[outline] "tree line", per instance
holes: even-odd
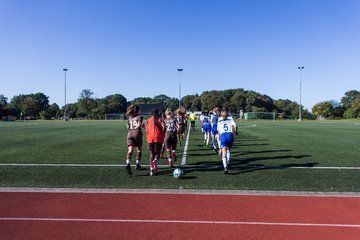
[[[152,97],[139,97],[128,102],[126,98],[120,94],[113,94],[100,99],[93,97],[93,92],[89,89],[83,89],[79,95],[77,102],[67,104],[61,108],[55,103],[49,104],[49,97],[41,93],[14,96],[8,103],[8,98],[0,93],[0,117],[13,116],[17,118],[38,119],[59,119],[64,116],[65,110],[67,116],[71,118],[84,119],[104,119],[105,113],[125,113],[126,109],[129,104],[138,104],[161,103],[166,108],[176,110],[179,105],[178,99],[169,97],[163,94]],[[268,96],[253,91],[249,91],[240,88],[236,89],[204,91],[201,95],[196,94],[184,96],[181,100],[181,105],[187,109],[197,111],[210,110],[216,107],[228,107],[232,113],[238,114],[242,110],[245,112],[277,112],[277,118],[284,119],[297,119],[299,115],[299,103],[286,99],[281,99],[275,100]],[[332,100],[319,103],[312,108],[312,114],[301,106],[302,118],[307,119],[314,119],[320,116],[333,119],[340,118],[356,118],[360,117],[360,91],[352,90],[345,93],[340,102]]]
[[[354,90],[350,90],[345,93],[340,102],[334,100],[326,101],[321,102],[312,107],[312,111],[314,115],[332,119],[342,118],[347,119],[360,118],[360,91]]]

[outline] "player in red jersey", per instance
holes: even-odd
[[[127,108],[128,125],[127,123],[127,127],[128,131],[127,138],[127,142],[128,150],[126,158],[126,170],[128,174],[128,175],[132,175],[131,166],[131,159],[132,153],[135,147],[137,148],[136,163],[136,168],[138,171],[141,167],[140,161],[141,161],[142,150],[142,146],[143,142],[142,140],[143,134],[141,128],[144,127],[143,120],[143,118],[140,113],[140,107],[137,105],[132,105]]]
[[[152,117],[149,118],[147,122],[146,131],[146,136],[150,153],[150,160],[149,158],[150,166],[150,175],[152,176],[156,174],[157,170],[157,164],[159,160],[162,147],[162,145],[164,142],[165,129],[164,122],[159,113],[158,109],[154,109],[152,112]]]

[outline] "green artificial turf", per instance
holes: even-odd
[[[232,151],[232,166],[227,176],[223,172],[221,158],[203,143],[203,138],[197,122],[197,129],[190,136],[184,178],[175,180],[172,176],[172,170],[166,167],[160,168],[158,176],[150,177],[148,169],[148,152],[145,137],[143,149],[143,169],[139,171],[133,170],[133,176],[128,176],[122,166],[80,166],[76,167],[46,166],[0,166],[0,187],[44,187],[115,188],[162,188],[250,190],[330,191],[359,191],[360,169],[342,169],[338,167],[360,167],[360,152],[357,147],[360,137],[360,124],[355,121],[279,121],[275,122],[259,121],[257,122],[239,122],[239,135],[235,137],[235,141]],[[127,149],[126,144],[126,129],[124,121],[73,121],[69,122],[49,121],[30,121],[28,122],[0,122],[0,164],[124,164]],[[177,151],[179,164],[185,146],[180,146]],[[316,167],[336,167],[333,169],[320,169]],[[168,160],[164,159],[159,164],[166,165]]]

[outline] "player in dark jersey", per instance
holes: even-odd
[[[186,125],[187,121],[184,115],[184,112],[183,112],[179,110],[178,109],[176,118],[178,128],[177,131],[179,145],[181,146],[181,140],[182,142],[184,138],[184,134],[186,127]]]
[[[126,170],[128,174],[128,175],[132,175],[131,166],[131,159],[132,153],[135,147],[137,148],[136,163],[136,167],[134,167],[138,170],[141,169],[141,164],[140,164],[142,152],[142,148],[143,140],[142,142],[143,134],[141,128],[144,127],[143,120],[143,118],[140,113],[140,107],[137,105],[130,105],[127,110],[128,123],[127,126],[128,131],[127,138],[127,142],[128,150],[126,158]]]
[[[166,117],[164,121],[165,121],[165,142],[169,167],[172,168],[173,166],[173,160],[175,163],[177,159],[176,156],[177,134],[178,125],[176,120],[172,111],[168,108],[165,113]],[[173,159],[170,158],[172,157]]]

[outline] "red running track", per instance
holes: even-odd
[[[130,239],[182,239],[253,239],[258,240],[277,239],[290,239],[343,240],[360,239],[360,197],[354,197],[279,196],[237,195],[187,194],[111,193],[80,193],[0,192],[0,239]]]

